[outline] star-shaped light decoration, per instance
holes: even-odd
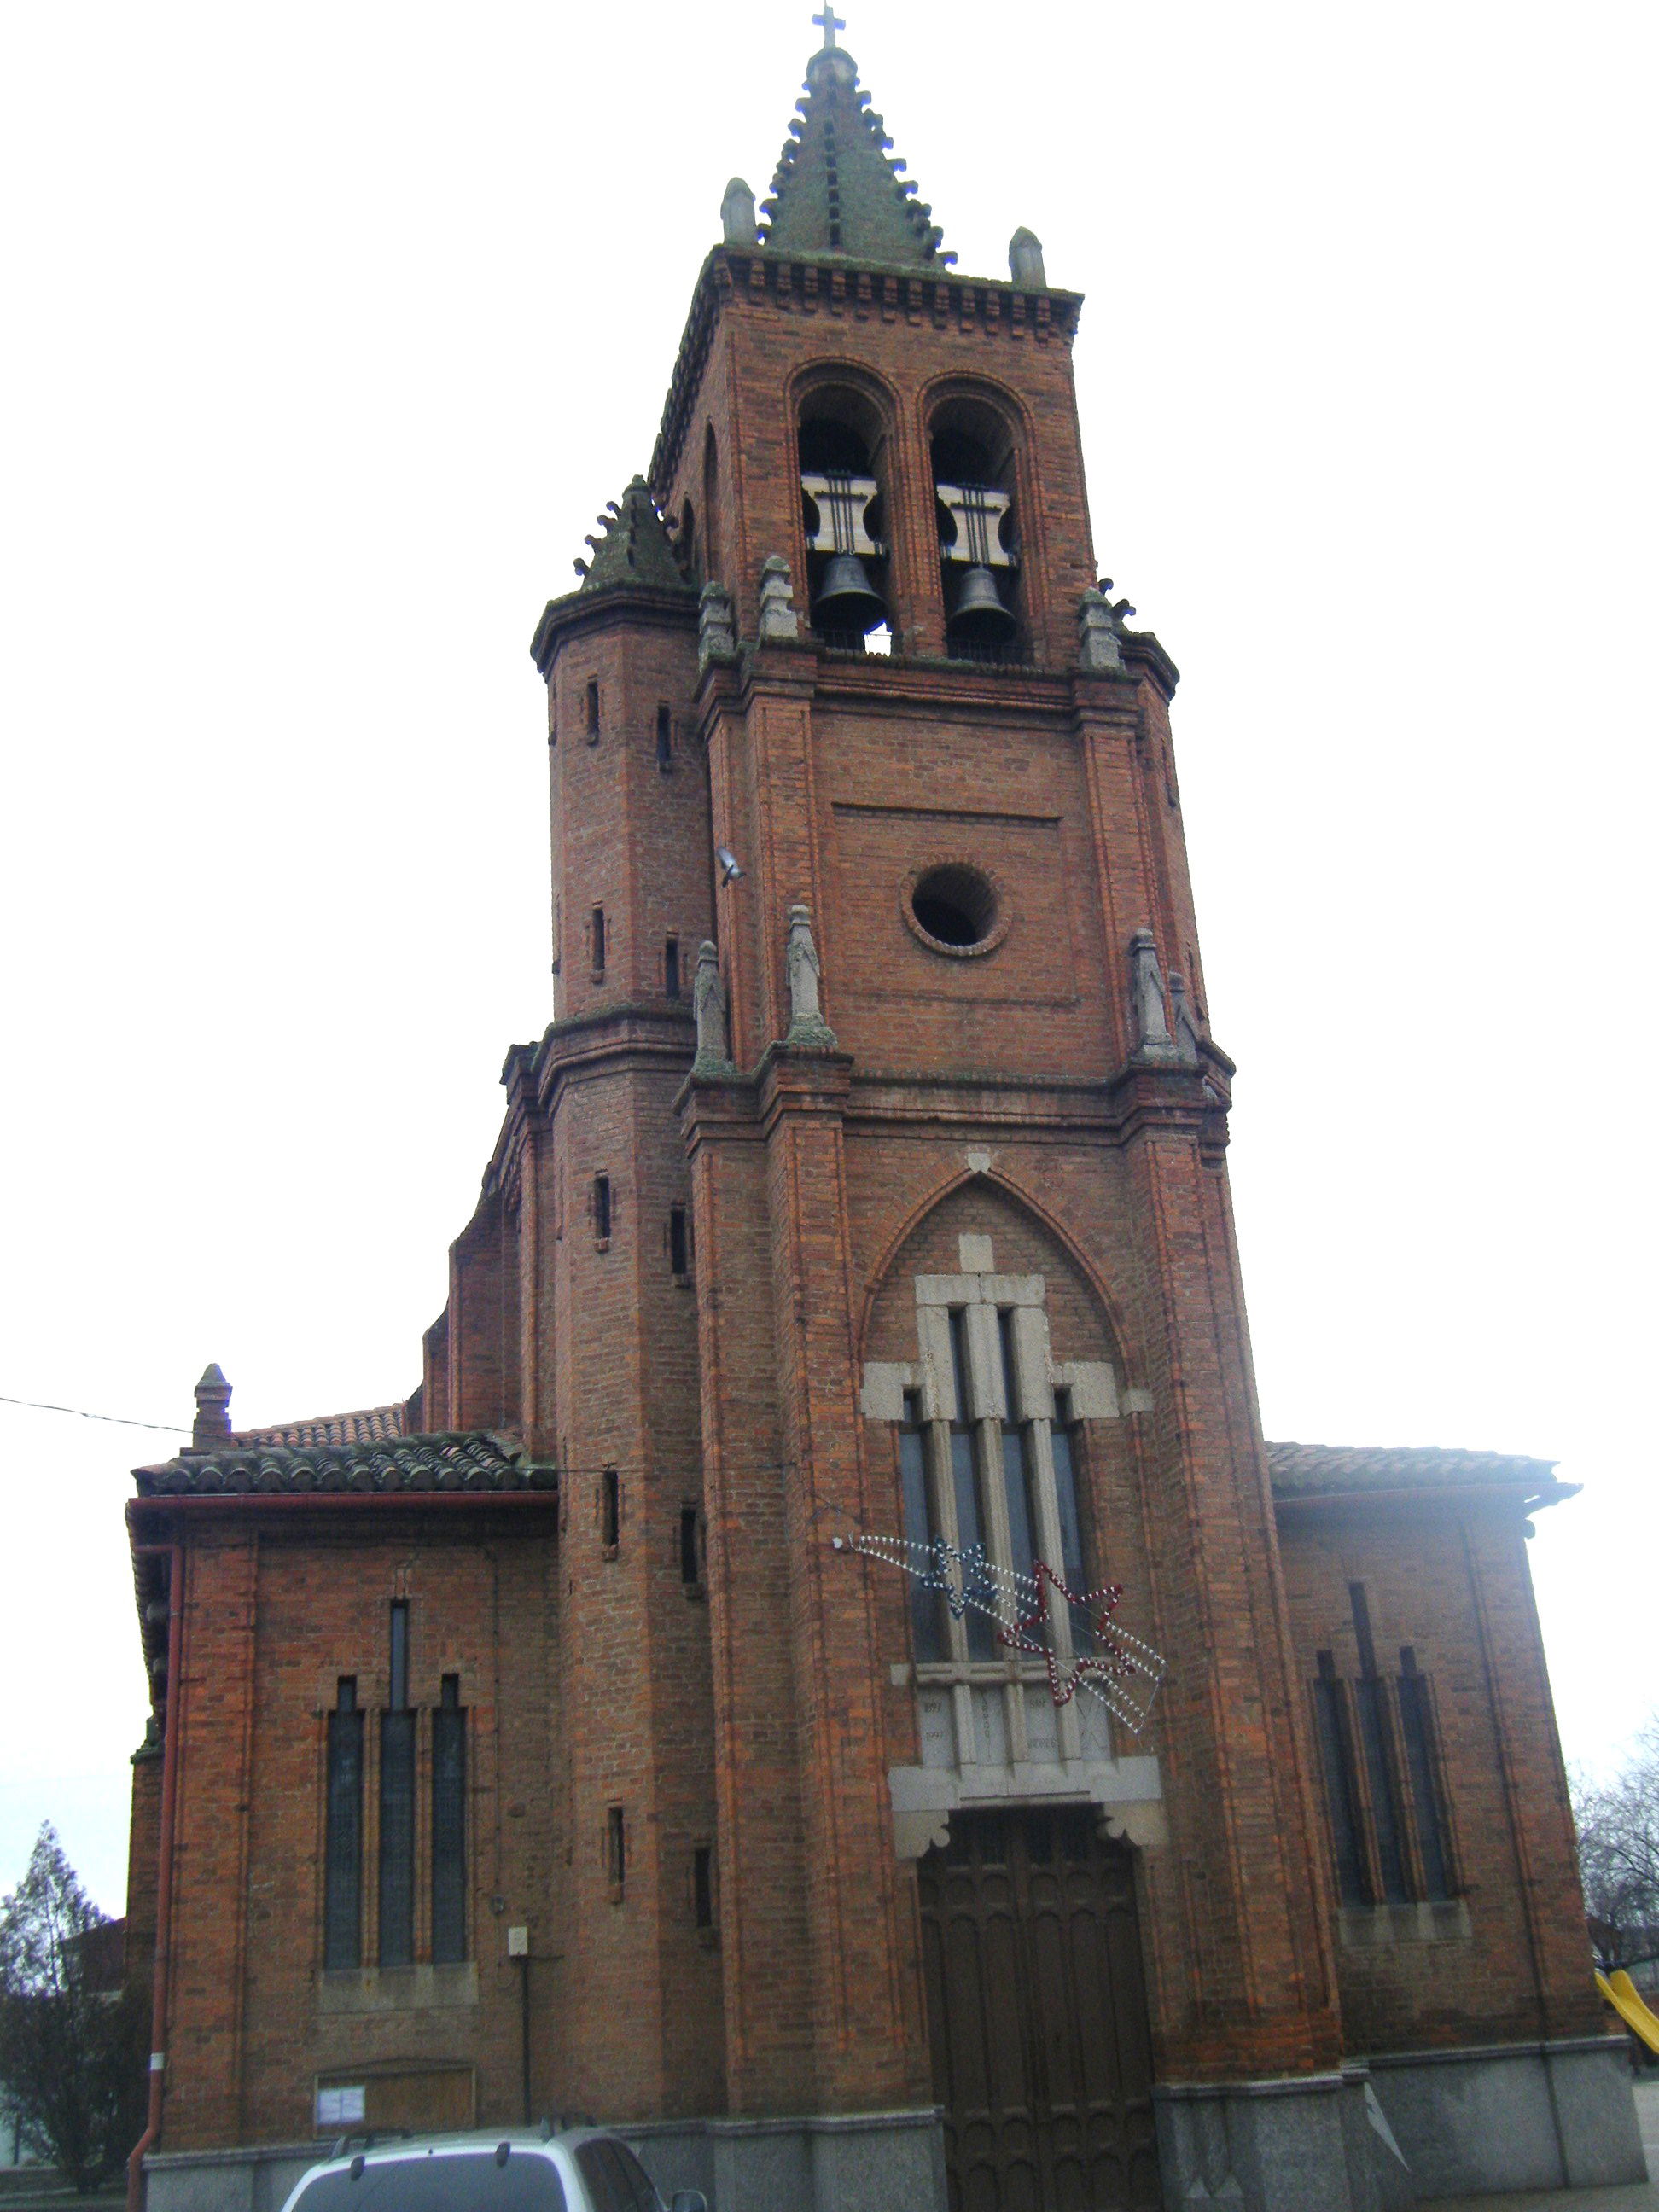
[[[1139,1671],[1126,1649],[1109,1632],[1110,1621],[1123,1595],[1121,1585],[1112,1583],[1094,1590],[1076,1592],[1041,1558],[1033,1562],[1036,1598],[1035,1609],[1012,1625],[998,1626],[995,1640],[1002,1646],[1044,1659],[1053,1701],[1057,1707],[1070,1702],[1080,1681],[1127,1681]],[[1096,1651],[1072,1656],[1062,1683],[1063,1658],[1050,1642],[1053,1625],[1043,1586],[1052,1588],[1068,1605],[1084,1613],[1098,1647]],[[1038,1638],[1026,1632],[1040,1628]]]

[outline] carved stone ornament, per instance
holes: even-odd
[[[788,1045],[833,1048],[838,1042],[822,1016],[819,991],[822,969],[812,933],[810,911],[805,905],[796,904],[789,908],[786,957],[786,970],[791,1005],[791,1022],[786,1042]]]
[[[1099,591],[1092,587],[1083,594],[1079,607],[1079,665],[1086,669],[1121,669],[1123,665],[1117,630],[1108,601]]]
[[[691,1073],[699,1077],[734,1073],[726,1043],[726,996],[715,945],[706,940],[699,947],[693,994],[696,1030],[696,1052]]]
[[[788,563],[780,554],[769,555],[763,562],[757,637],[763,642],[799,637],[799,619],[793,605],[791,569]]]
[[[1144,927],[1133,933],[1130,944],[1131,994],[1135,1038],[1134,1057],[1140,1060],[1174,1060],[1178,1055],[1167,1015],[1164,981],[1153,933]]]
[[[735,659],[737,652],[736,629],[731,595],[723,585],[711,579],[702,588],[699,605],[698,660],[700,674],[714,659]]]
[[[1198,1062],[1202,1036],[1181,971],[1172,969],[1168,978],[1170,1005],[1172,1039],[1178,1055],[1184,1063],[1195,1066]]]
[[[723,241],[728,246],[754,246],[757,235],[756,196],[744,179],[735,176],[728,182],[721,204]]]

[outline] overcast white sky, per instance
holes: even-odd
[[[502,1052],[549,1018],[543,709],[526,642],[599,507],[647,462],[692,283],[733,171],[764,191],[811,46],[811,0],[579,9],[520,0],[6,3],[0,16],[0,719],[5,769],[3,1392],[164,1422],[187,1420],[195,1376],[220,1360],[245,1425],[404,1395],[496,1127]],[[868,0],[844,37],[965,272],[1000,275],[1017,224],[1042,236],[1051,280],[1088,295],[1077,357],[1099,558],[1183,669],[1176,726],[1215,1034],[1239,1063],[1232,1162],[1264,1414],[1273,1437],[1484,1446],[1554,1457],[1583,1496],[1543,1517],[1532,1550],[1568,1756],[1604,1765],[1650,1707],[1659,1522],[1654,1492],[1652,932],[1656,12],[1638,4],[1041,4]],[[121,1512],[131,1468],[173,1440],[1,1406],[0,1890],[48,1815],[106,1905],[124,1899],[126,1766],[144,1711]]]

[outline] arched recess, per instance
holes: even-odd
[[[720,501],[719,452],[712,421],[706,425],[702,470],[703,528],[704,534],[703,559],[704,573],[708,580],[724,581],[722,568],[723,532]]]
[[[842,649],[871,650],[866,638],[900,637],[904,619],[899,560],[893,539],[901,489],[895,477],[896,402],[891,389],[866,368],[847,362],[821,360],[802,369],[790,384],[788,402],[802,485],[793,562],[798,608],[816,635]],[[823,596],[831,561],[838,556],[856,560],[871,594],[861,608],[848,596],[827,603]],[[822,487],[835,477],[877,485],[873,498],[833,498]]]
[[[1030,659],[1042,622],[1042,531],[1034,453],[1034,430],[1028,411],[1014,392],[989,379],[957,374],[930,383],[921,394],[921,442],[928,459],[940,556],[936,571],[948,653],[954,657],[1020,660]],[[945,505],[936,495],[939,484],[976,485],[1008,503],[1000,515]],[[963,590],[971,581],[983,608],[1000,601],[1012,629],[1000,637],[989,624],[976,639],[963,610]]]
[[[1134,1385],[1127,1349],[1127,1334],[1119,1304],[1090,1255],[1042,1200],[999,1170],[977,1171],[964,1167],[944,1179],[920,1199],[892,1235],[871,1273],[860,1317],[858,1354],[860,1363],[890,1356],[877,1340],[878,1311],[886,1291],[921,1273],[955,1273],[960,1259],[947,1249],[951,1236],[988,1232],[995,1247],[995,1230],[955,1224],[945,1209],[957,1194],[971,1189],[994,1194],[992,1200],[1014,1223],[1024,1218],[1072,1271],[1096,1311],[1102,1356],[1112,1359],[1121,1385]],[[995,1255],[999,1273],[1045,1273],[1042,1265],[1028,1267],[1017,1264],[1020,1254],[1011,1248],[1009,1265],[1000,1250]],[[921,1245],[928,1241],[945,1256],[944,1265],[921,1267]],[[932,1223],[938,1231],[929,1241],[923,1235]]]

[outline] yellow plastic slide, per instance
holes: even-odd
[[[1659,2019],[1649,2008],[1637,1990],[1627,1972],[1620,1968],[1609,1978],[1598,1970],[1595,1977],[1602,1996],[1613,2007],[1626,2024],[1651,2052],[1659,2057]]]

